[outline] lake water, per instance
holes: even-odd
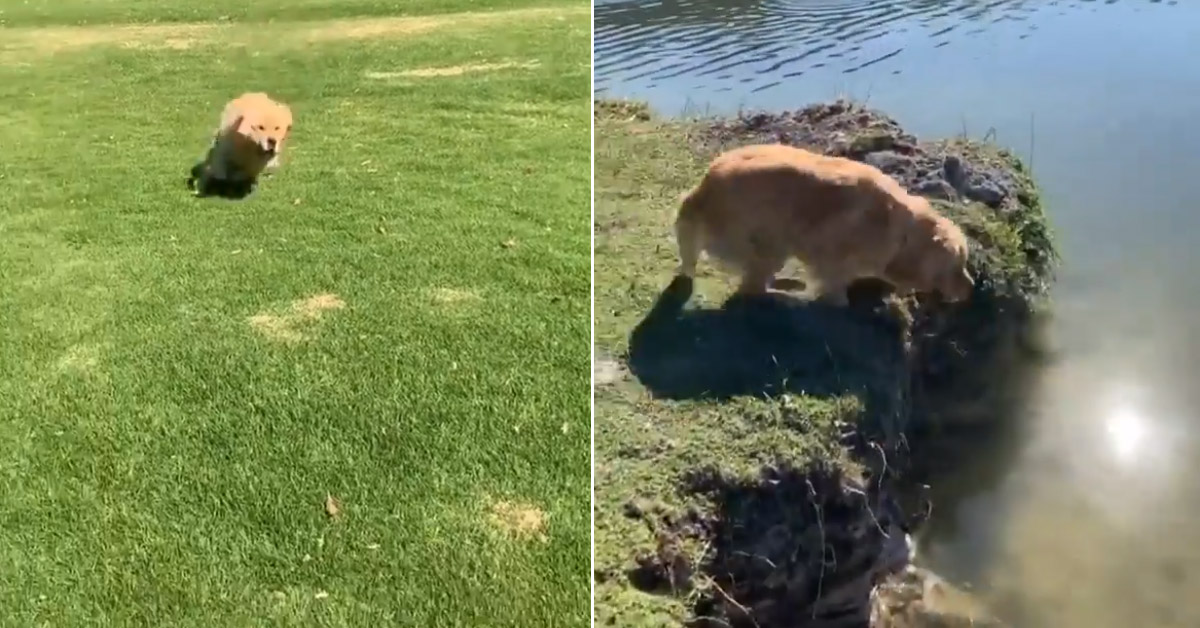
[[[783,110],[845,94],[887,111],[920,137],[994,133],[998,140],[1032,161],[1064,254],[1049,333],[1055,356],[1016,397],[1012,428],[970,456],[959,472],[938,479],[933,523],[920,543],[925,563],[971,588],[1017,626],[1039,628],[1200,627],[1200,279],[1200,2],[923,1],[814,0],[596,1],[596,87],[600,95],[646,98],[660,113],[730,113],[742,108]]]

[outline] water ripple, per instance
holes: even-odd
[[[892,64],[881,71],[899,73],[903,60],[893,61],[911,47],[942,48],[964,38],[999,28],[1011,29],[1011,41],[1021,41],[1037,29],[1029,23],[1031,14],[1040,10],[1077,10],[1096,3],[1086,0],[1044,3],[1027,0],[995,0],[982,4],[973,0],[637,0],[598,0],[595,6],[596,84],[626,81],[654,82],[704,78],[704,89],[727,92],[733,85],[757,93],[777,86],[784,80],[816,70],[850,75],[873,66]],[[699,88],[698,83],[681,88]]]

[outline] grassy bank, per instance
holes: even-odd
[[[954,153],[976,167],[1002,173],[1012,193],[1003,208],[972,201],[940,203],[971,236],[979,286],[970,305],[952,311],[917,299],[880,301],[869,285],[852,294],[853,306],[844,312],[782,296],[748,309],[725,304],[735,279],[703,262],[692,292],[672,281],[677,260],[671,225],[680,195],[693,186],[715,153],[736,144],[779,140],[779,128],[813,148],[827,140],[850,148],[877,143],[881,128],[902,145],[908,139],[880,119],[862,128],[828,133],[819,125],[787,119],[662,120],[634,103],[596,102],[596,243],[596,601],[598,625],[665,625],[705,615],[716,619],[707,625],[774,625],[781,609],[816,614],[822,591],[848,572],[825,572],[789,591],[796,578],[830,563],[812,548],[837,546],[838,565],[852,571],[887,549],[881,538],[849,538],[862,504],[853,497],[867,477],[900,480],[897,470],[906,465],[898,447],[922,422],[913,420],[916,382],[946,390],[977,382],[973,366],[988,362],[1002,343],[999,320],[1023,320],[1043,299],[1056,257],[1031,178],[1014,158],[995,148],[963,140],[920,144],[919,160]],[[876,452],[887,454],[892,467],[884,472]]]
[[[438,16],[380,17],[393,2],[150,2],[125,1],[0,3],[5,21],[24,25],[0,30],[0,187],[0,514],[0,624],[208,626],[313,625],[587,625],[589,555],[588,236],[582,223],[589,203],[588,5],[576,3],[472,5],[425,2],[409,8]],[[242,91],[264,90],[291,104],[297,123],[280,171],[243,202],[192,198],[183,183],[192,164],[203,155],[223,102]]]

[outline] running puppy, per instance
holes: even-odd
[[[681,276],[693,278],[701,250],[742,274],[739,294],[764,294],[791,256],[802,262],[819,285],[818,298],[842,307],[848,303],[846,288],[856,279],[870,277],[884,279],[901,292],[938,293],[949,302],[968,299],[975,284],[967,268],[968,246],[961,228],[935,210],[925,198],[909,194],[897,181],[870,165],[843,158],[824,156],[801,149],[777,144],[747,146],[730,150],[715,158],[699,185],[684,198],[675,221]]]
[[[280,155],[293,124],[292,112],[288,106],[271,99],[266,93],[256,92],[243,94],[227,103],[223,111],[210,148],[203,162],[194,166],[187,184],[201,196],[213,191],[227,191],[244,195],[250,191],[263,171],[278,168]]]

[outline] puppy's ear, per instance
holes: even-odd
[[[235,130],[240,133],[246,135],[251,135],[253,124],[251,120],[244,116],[239,116],[236,122]]]
[[[240,133],[244,131],[245,122],[244,115],[239,115],[226,119],[221,129],[222,134],[229,133]]]

